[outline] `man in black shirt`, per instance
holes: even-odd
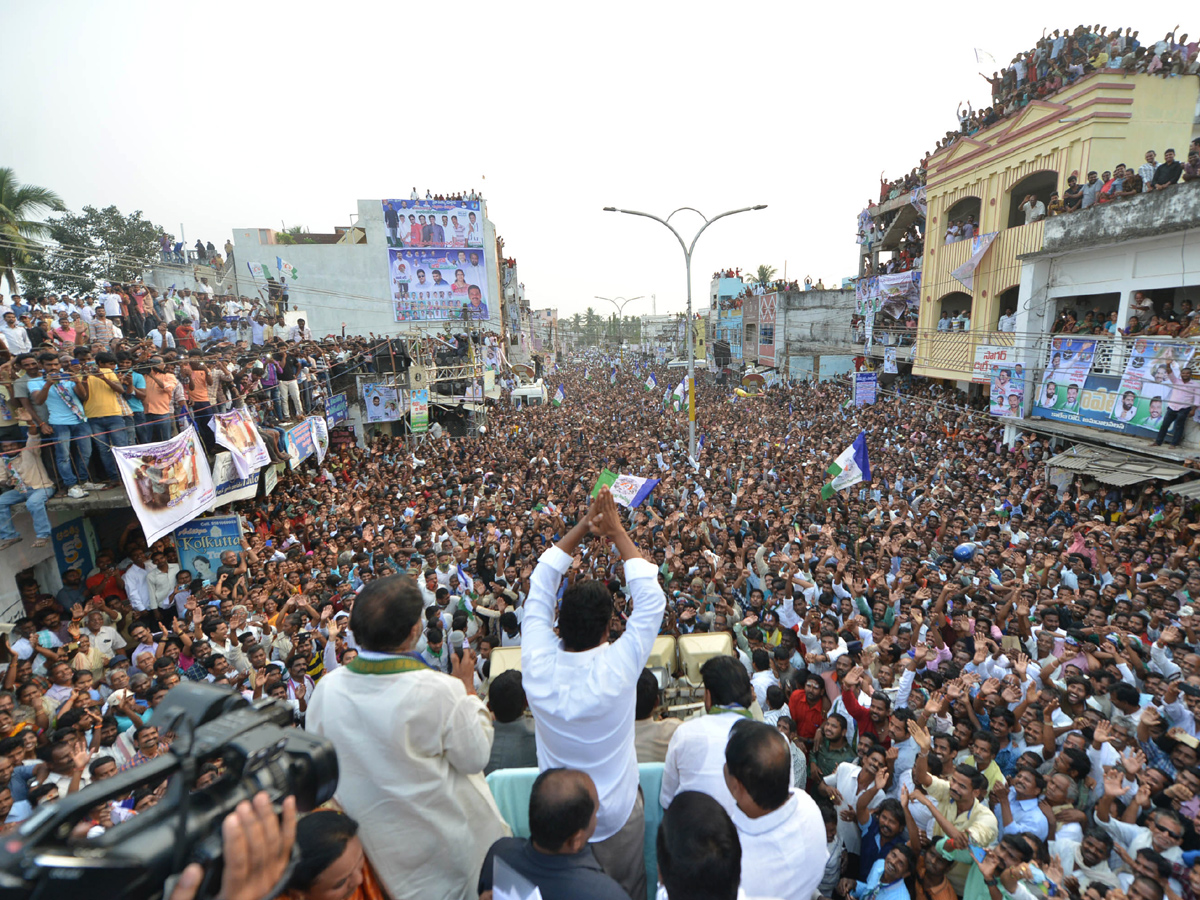
[[[1164,162],[1157,167],[1152,184],[1153,190],[1158,190],[1175,185],[1179,181],[1183,171],[1183,165],[1175,159],[1175,150],[1167,149],[1164,155]]]
[[[1068,177],[1068,186],[1064,194],[1063,199],[1064,204],[1067,211],[1077,210],[1081,207],[1083,195],[1083,188],[1078,183],[1077,177],[1073,175]]]
[[[295,418],[300,418],[304,416],[298,384],[299,360],[290,353],[285,348],[279,357],[282,369],[279,376],[282,404],[286,418],[292,418],[291,408],[295,409]]]

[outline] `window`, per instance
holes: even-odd
[[[949,207],[944,216],[947,236],[945,243],[950,243],[978,235],[981,216],[981,199],[973,196],[967,196],[959,200]]]
[[[760,331],[759,344],[764,346],[769,345],[773,345],[774,341],[774,325],[762,325]]]
[[[1016,227],[1026,224],[1026,216],[1021,206],[1030,195],[1048,209],[1052,193],[1057,191],[1058,173],[1050,170],[1043,170],[1030,175],[1015,184],[1009,191],[1009,199],[1008,228]]]
[[[972,295],[965,292],[952,292],[943,296],[939,302],[939,320],[937,326],[937,331],[969,331],[973,301]]]

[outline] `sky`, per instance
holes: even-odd
[[[319,233],[350,223],[358,198],[406,197],[414,185],[423,193],[480,190],[534,308],[557,307],[561,316],[612,306],[594,297],[646,297],[626,305],[626,315],[661,313],[682,312],[687,290],[682,249],[666,228],[650,220],[601,211],[608,205],[667,215],[680,206],[694,207],[709,215],[762,203],[767,209],[722,219],[700,237],[693,259],[693,303],[702,309],[714,270],[768,264],[789,277],[835,284],[856,273],[855,216],[877,191],[881,171],[891,179],[911,169],[955,121],[957,103],[987,104],[990,94],[976,61],[976,47],[1003,63],[1034,45],[1045,29],[1075,27],[1081,11],[1110,27],[1131,25],[1153,40],[1177,23],[1177,12],[1114,3],[1014,2],[1002,6],[933,2],[910,8],[890,4],[608,2],[603,4],[361,2],[335,5],[267,0],[181,4],[66,1],[5,4],[6,70],[23,75],[0,94],[0,166],[13,166],[20,181],[53,188],[71,209],[114,204],[125,213],[137,209],[172,233],[221,245],[235,228],[303,225]],[[689,241],[704,220],[686,210],[673,218]]]

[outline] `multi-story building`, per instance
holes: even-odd
[[[960,387],[987,382],[987,360],[998,348],[1013,347],[1016,334],[999,328],[1001,316],[1015,315],[1022,305],[1044,303],[1046,298],[1022,292],[1022,256],[1042,251],[1046,221],[1028,221],[1020,206],[1029,195],[1049,208],[1052,192],[1065,193],[1071,175],[1085,183],[1090,171],[1104,172],[1122,162],[1136,169],[1148,149],[1156,150],[1160,162],[1169,147],[1184,155],[1196,120],[1197,80],[1189,77],[1165,78],[1100,69],[976,133],[962,137],[933,155],[927,162],[927,228],[919,291],[919,314],[912,358],[912,373],[958,382]],[[947,242],[947,231],[952,222],[973,222],[974,238]]]
[[[708,332],[714,357],[720,365],[740,365],[743,356],[742,343],[742,296],[746,287],[738,270],[728,269],[714,274],[710,287],[710,309],[708,317]]]
[[[754,371],[791,380],[816,378],[823,381],[854,370],[853,358],[862,350],[855,342],[849,324],[854,309],[855,295],[852,289],[802,291],[788,290],[748,296],[743,301],[742,311],[743,329],[742,341],[744,362]]]

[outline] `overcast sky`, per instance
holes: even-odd
[[[955,121],[957,101],[988,102],[973,48],[989,51],[1001,65],[1036,42],[1045,27],[1074,27],[1082,11],[1109,26],[1133,25],[1152,41],[1177,23],[1176,13],[1099,3],[929,3],[911,8],[889,4],[607,2],[603,4],[214,2],[175,4],[77,1],[3,4],[9,89],[0,94],[0,164],[14,167],[20,180],[56,189],[70,207],[117,205],[124,212],[138,209],[173,233],[222,245],[235,228],[302,224],[324,233],[350,222],[358,199],[477,189],[518,267],[533,307],[557,306],[561,314],[612,308],[593,296],[645,296],[625,311],[648,314],[653,293],[659,314],[685,308],[683,253],[668,231],[652,221],[602,212],[609,205],[665,214],[690,205],[708,214],[764,202],[770,208],[722,220],[700,238],[693,267],[694,303],[705,306],[710,276],[716,268],[769,266],[832,284],[856,273],[855,215],[877,191],[881,169],[891,178],[909,170]],[[690,237],[702,220],[683,212],[675,219]]]

